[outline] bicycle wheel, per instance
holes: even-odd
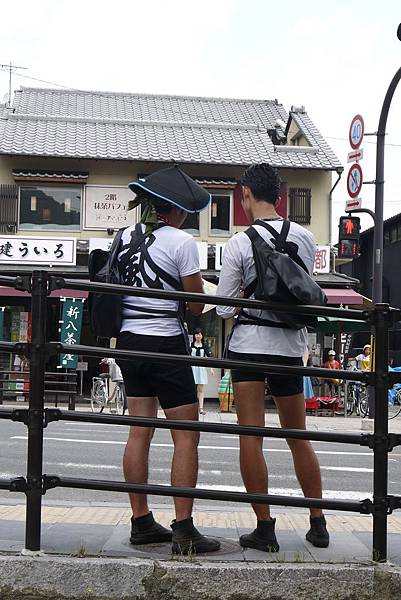
[[[124,395],[123,395],[121,387],[118,385],[116,389],[115,404],[116,402],[116,413],[119,415],[124,415],[125,409],[125,402]]]
[[[396,417],[400,414],[401,410],[401,390],[397,390],[396,397],[393,405],[389,404],[388,409],[388,420],[392,419]]]
[[[367,394],[365,394],[360,397],[359,404],[359,409],[360,415],[363,419],[364,418],[368,415],[369,409],[368,398]]]
[[[94,381],[91,392],[91,406],[92,412],[97,413],[101,413],[105,406],[105,401],[104,386],[102,381]]]

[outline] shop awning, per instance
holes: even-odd
[[[61,289],[59,290],[55,290],[50,293],[50,297],[55,298],[65,297],[74,298],[87,298],[88,292],[80,290]],[[16,296],[25,297],[29,297],[28,292],[17,290],[13,288],[8,287],[0,286],[0,297],[18,297]]]
[[[353,289],[329,288],[323,288],[328,300],[328,304],[331,305],[343,304],[350,305],[364,305],[364,297]]]
[[[365,331],[367,332],[370,331],[370,327],[368,323],[362,321],[358,321],[349,319],[340,319],[332,317],[318,317],[318,321],[317,330],[324,333],[328,335],[338,333],[351,333]]]

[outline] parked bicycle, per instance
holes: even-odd
[[[347,395],[347,415],[351,416],[354,412],[357,416],[366,417],[368,413],[368,397],[366,385],[356,382],[351,382],[348,384]],[[337,409],[335,412],[336,415],[344,415],[345,391],[345,387],[343,384],[339,386],[337,395],[338,399]]]
[[[389,393],[389,397],[388,416],[389,420],[395,418],[400,414],[401,410],[401,388],[395,389],[389,391],[394,393]]]
[[[124,383],[122,377],[120,369],[113,359],[103,359],[100,363],[105,363],[109,365],[111,373],[102,373],[98,376],[92,378],[91,401],[91,407],[93,412],[98,413],[102,413],[106,406],[110,406],[110,412],[115,412],[120,415],[124,415],[127,405],[127,401]],[[115,385],[113,392],[109,395],[108,381],[111,380]]]

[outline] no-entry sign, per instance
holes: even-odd
[[[361,115],[356,115],[352,120],[350,127],[349,134],[349,140],[350,144],[353,149],[358,149],[362,141],[364,133],[364,121]]]
[[[358,197],[362,187],[363,179],[362,169],[357,162],[350,167],[347,178],[347,189],[348,193],[351,198],[356,198]]]

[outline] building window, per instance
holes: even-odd
[[[188,214],[181,228],[183,230],[190,234],[195,236],[199,236],[200,235],[199,224],[199,213],[188,213]]]
[[[32,186],[20,186],[20,204],[19,227],[23,230],[47,230],[52,231],[57,230],[80,231],[80,223],[82,188],[75,186],[58,186],[32,185]]]
[[[302,224],[310,224],[311,220],[311,189],[307,188],[291,188],[289,194],[290,199],[289,216],[289,220]]]
[[[230,235],[231,227],[231,193],[223,194],[215,194],[211,193],[210,216],[210,235],[221,236],[226,236]]]

